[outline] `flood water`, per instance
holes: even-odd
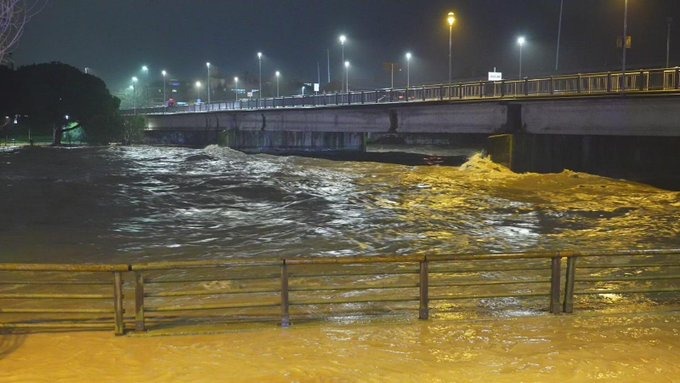
[[[334,257],[559,250],[680,249],[680,193],[640,184],[567,171],[557,174],[515,174],[476,155],[461,166],[416,166],[246,154],[213,146],[203,149],[147,147],[31,148],[0,150],[0,262],[133,262],[239,258]],[[392,319],[333,321],[295,325],[289,329],[255,325],[230,328],[218,334],[156,337],[115,337],[110,333],[0,335],[0,382],[146,381],[377,382],[528,381],[676,381],[680,375],[680,316],[676,306],[643,315],[623,301],[615,313],[560,316],[542,315],[473,321]]]

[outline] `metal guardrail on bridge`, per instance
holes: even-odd
[[[591,95],[673,92],[680,91],[680,67],[672,68],[646,69],[619,72],[584,73],[513,80],[460,82],[456,83],[424,85],[407,88],[394,88],[356,91],[344,93],[301,95],[258,99],[252,98],[184,106],[141,108],[123,111],[127,114],[161,114],[241,110],[313,107],[392,103],[467,100],[578,96]]]
[[[362,316],[417,312],[420,319],[429,319],[432,313],[446,317],[492,316],[509,307],[527,312],[571,313],[576,305],[595,310],[616,301],[611,297],[629,296],[628,304],[637,297],[657,304],[674,306],[680,303],[680,249],[581,253],[549,252],[436,256],[358,257],[336,258],[299,258],[259,261],[243,260],[165,262],[111,265],[21,264],[0,264],[0,330],[19,331],[42,329],[100,329],[113,327],[115,334],[120,335],[131,329],[141,331],[202,321],[212,323],[240,321],[280,321],[282,326],[291,325],[291,318],[297,321],[352,315]]]

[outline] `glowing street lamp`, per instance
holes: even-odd
[[[259,108],[262,91],[262,52],[258,52],[257,54],[259,66],[259,81],[258,100],[258,106]]]
[[[207,92],[208,104],[212,103],[211,102],[211,97],[210,74],[210,70],[211,66],[210,62],[206,62],[207,72]]]
[[[521,36],[517,38],[517,43],[519,47],[519,79],[523,78],[522,77],[522,49],[526,42],[525,36]]]
[[[279,88],[280,72],[278,71],[275,72],[276,82],[276,96],[278,99],[279,95]]]
[[[196,91],[197,97],[197,101],[200,100],[200,88],[202,87],[202,83],[200,81],[196,81],[195,84]]]
[[[234,86],[235,98],[235,102],[239,101],[238,100],[238,77],[234,77]],[[235,106],[234,107],[235,109]]]
[[[148,77],[149,69],[147,65],[142,65],[141,70],[145,77],[144,85],[143,89],[144,93],[144,97],[143,98],[145,107],[146,106],[148,106],[149,97],[148,92]]]
[[[405,55],[405,56],[407,63],[407,89],[411,88],[410,87],[410,62],[412,55],[409,51]]]
[[[344,53],[344,46],[347,39],[345,35],[343,34],[339,36],[339,41],[341,45],[341,63],[345,64],[346,63]],[[345,79],[345,83],[347,80],[348,79]],[[347,89],[344,90],[347,91]]]
[[[448,70],[448,81],[449,85],[451,84],[452,74],[452,26],[454,25],[455,21],[455,16],[453,12],[449,12],[447,16],[447,22],[449,26],[449,41]]]
[[[349,88],[348,73],[350,65],[350,63],[349,61],[345,61],[344,63],[345,71],[345,88],[347,93],[349,93]]]
[[[167,106],[166,87],[166,80],[167,74],[166,70],[162,70],[161,72],[163,79],[163,103],[164,107]]]
[[[135,115],[136,113],[136,83],[138,82],[138,78],[135,76],[134,75],[131,79],[132,82],[131,86],[133,93],[133,108]]]

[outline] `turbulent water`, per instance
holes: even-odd
[[[415,166],[245,154],[222,148],[101,147],[97,148],[25,148],[0,151],[0,262],[130,262],[172,260],[310,256],[331,257],[526,251],[533,250],[590,250],[680,247],[680,194],[640,184],[566,171],[559,174],[515,174],[476,155],[461,166]],[[271,325],[232,325],[220,334],[158,337],[115,337],[110,333],[0,334],[0,382],[224,382],[508,382],[531,381],[674,382],[680,375],[680,317],[676,305],[654,308],[653,313],[636,313],[639,301],[621,301],[616,311],[595,313],[580,309],[575,314],[559,316],[542,314],[481,320],[452,320],[442,317],[426,321],[403,317],[313,322],[284,329]],[[652,299],[643,303],[646,308],[656,306]]]
[[[680,193],[661,190],[649,186],[567,171],[557,174],[515,174],[476,155],[460,167],[399,165],[368,162],[344,162],[309,158],[251,155],[213,146],[203,149],[157,147],[25,148],[0,152],[0,260],[18,262],[130,262],[156,260],[205,259],[245,257],[391,255],[425,253],[484,252],[571,249],[680,248]]]

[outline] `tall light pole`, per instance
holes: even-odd
[[[238,77],[234,77],[234,84],[235,100],[235,104],[238,100]],[[236,107],[234,104],[234,108]]]
[[[212,103],[211,102],[211,87],[210,80],[211,82],[210,73],[211,66],[210,62],[206,62],[207,72],[207,94],[208,104]]]
[[[145,79],[143,87],[144,98],[144,103],[143,103],[145,107],[148,106],[148,83],[149,83],[148,79],[148,75],[149,69],[147,65],[142,65],[141,70],[145,77]]]
[[[202,87],[202,83],[200,81],[196,81],[195,84],[197,98],[197,102],[200,98],[200,88]]]
[[[410,87],[410,62],[412,55],[409,51],[405,55],[406,60],[407,64],[407,89],[411,88]]]
[[[344,62],[345,72],[345,89],[348,94],[349,92],[349,86],[348,75],[350,64],[349,60]]]
[[[521,36],[517,38],[517,43],[519,47],[519,79],[523,78],[522,77],[522,49],[526,42],[525,36]]]
[[[621,87],[621,91],[625,91],[625,85],[626,57],[626,53],[627,31],[627,22],[628,4],[628,0],[624,0],[624,15],[623,26],[622,49],[622,70]]]
[[[260,102],[262,91],[262,54],[263,53],[259,52],[257,54],[259,66],[259,81],[258,100],[258,107],[260,106]]]
[[[347,62],[345,61],[344,50],[344,46],[346,41],[346,37],[344,34],[339,36],[339,41],[341,45],[341,63],[342,61],[343,65],[346,65]],[[347,80],[345,77],[345,82],[346,84]],[[346,88],[345,91],[348,91]]]
[[[454,25],[455,21],[455,17],[453,12],[449,12],[447,16],[447,22],[449,26],[449,44],[448,67],[448,80],[449,86],[451,85],[452,77],[452,26]]]
[[[276,96],[278,99],[279,95],[279,86],[280,72],[278,71],[275,72],[276,82]]]
[[[138,78],[135,76],[134,75],[131,79],[132,83],[133,99],[133,106],[134,114],[136,114],[137,113],[136,108],[136,83],[138,82]]]
[[[563,8],[563,4],[564,0],[560,0],[560,8],[558,26],[557,42],[556,51],[555,68],[555,72],[557,72],[559,67],[559,56],[560,46],[561,34],[562,24]]]
[[[163,79],[163,104],[165,108],[167,106],[166,87],[166,80],[167,74],[166,70],[162,70],[161,72]]]
[[[667,21],[667,32],[666,53],[666,67],[667,69],[670,65],[670,43],[671,29],[672,21],[673,21],[672,17],[668,17],[666,21]]]

